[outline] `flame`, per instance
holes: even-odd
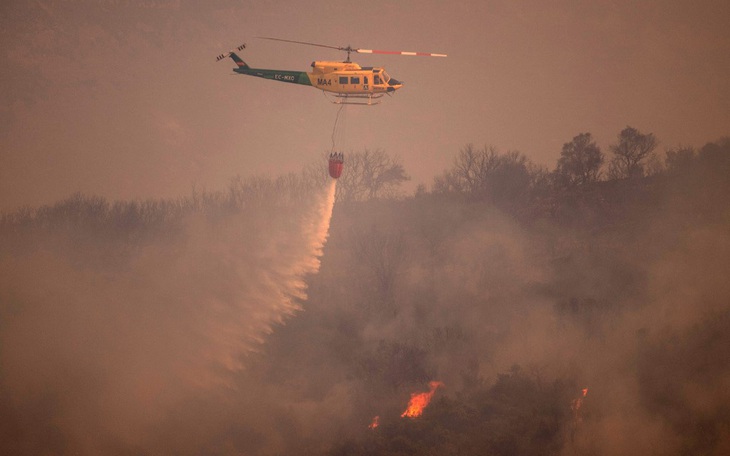
[[[411,397],[407,408],[400,417],[405,417],[414,418],[420,416],[423,412],[423,411],[429,404],[437,388],[445,386],[442,382],[436,381],[432,381],[428,383],[430,389],[428,392],[418,393],[411,393]]]
[[[583,403],[583,399],[587,396],[588,388],[582,389],[582,394],[583,395],[573,400],[571,404],[571,409],[574,415],[574,419],[577,423],[581,421],[580,413],[580,409]]]
[[[571,405],[571,409],[575,412],[578,412],[581,406],[582,406],[583,398],[585,398],[586,397],[588,392],[588,388],[584,388],[583,390],[582,388],[582,396],[573,400]]]
[[[575,438],[578,431],[581,426],[582,421],[581,412],[580,410],[584,399],[587,395],[588,391],[588,388],[583,388],[581,391],[582,394],[577,398],[571,401],[571,410],[573,414],[573,420],[570,432],[570,439],[571,443],[575,443]]]
[[[367,427],[370,429],[376,429],[379,425],[379,416],[375,416],[372,421],[372,423]]]

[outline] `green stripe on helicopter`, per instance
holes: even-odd
[[[247,67],[241,67],[234,69],[234,72],[247,75],[278,81],[310,86],[312,85],[309,77],[306,72],[281,70],[259,69]]]

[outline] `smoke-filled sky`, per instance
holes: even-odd
[[[519,150],[540,164],[553,168],[563,144],[580,132],[591,132],[604,150],[627,124],[657,136],[663,146],[700,145],[728,134],[730,118],[730,34],[730,3],[722,0],[561,2],[486,0],[454,2],[427,0],[350,2],[277,0],[196,2],[181,0],[8,0],[0,5],[0,211],[52,202],[78,191],[113,198],[167,197],[190,193],[193,186],[215,190],[225,187],[232,176],[297,171],[329,152],[336,108],[315,89],[231,74],[232,62],[215,63],[215,56],[246,41],[248,47],[241,56],[253,67],[307,71],[312,60],[333,60],[345,57],[337,51],[254,39],[267,36],[354,47],[448,53],[447,59],[357,55],[355,61],[368,66],[384,66],[393,77],[406,82],[404,88],[377,107],[348,107],[341,144],[343,150],[381,149],[400,158],[415,183],[426,183],[451,164],[452,156],[466,143]]]

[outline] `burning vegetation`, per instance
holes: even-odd
[[[429,384],[429,391],[420,393],[411,393],[410,401],[407,408],[401,415],[401,417],[415,418],[421,416],[424,410],[429,404],[437,389],[444,386],[442,382],[432,381]]]
[[[375,416],[372,421],[368,428],[372,430],[378,428],[379,424],[379,420],[380,420],[379,416]]]
[[[614,167],[581,170],[575,157],[582,150],[596,164],[606,161],[588,134],[567,143],[559,167],[551,173],[532,164],[523,154],[465,147],[430,189],[407,198],[392,198],[406,176],[401,165],[383,153],[351,153],[337,183],[338,196],[328,234],[325,224],[335,189],[319,162],[316,171],[275,179],[238,179],[226,193],[197,193],[175,201],[115,202],[80,195],[49,206],[3,214],[0,225],[0,447],[10,454],[110,454],[402,455],[725,454],[730,446],[727,348],[730,344],[730,202],[730,141],[668,151],[664,167],[652,167],[626,143],[642,134],[629,130],[617,139]]]

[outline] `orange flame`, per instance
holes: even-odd
[[[375,416],[373,419],[372,423],[367,427],[370,429],[376,429],[379,425],[379,416]]]
[[[423,412],[423,411],[429,404],[437,388],[445,386],[442,382],[436,381],[431,381],[429,384],[430,391],[422,393],[411,393],[411,397],[407,408],[400,417],[405,417],[414,418],[420,416]]]
[[[582,396],[573,400],[571,407],[574,411],[578,411],[582,405],[583,399],[587,396],[588,388],[584,388],[583,390],[582,388]]]

